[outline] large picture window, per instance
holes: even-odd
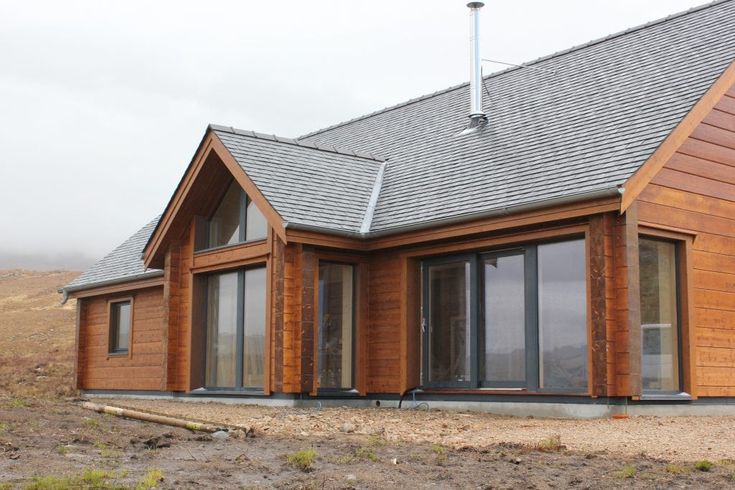
[[[645,392],[677,393],[681,391],[680,366],[680,333],[678,307],[678,283],[677,250],[676,243],[642,237],[639,241],[639,250],[642,353],[642,387]]]
[[[423,377],[425,385],[441,387],[483,387],[536,390],[551,392],[586,392],[588,384],[587,361],[588,357],[586,264],[584,239],[520,247],[515,249],[428,260],[423,264],[423,316],[424,346]]]
[[[211,275],[207,279],[206,350],[205,386],[209,388],[261,389],[264,384],[266,296],[266,269],[262,267]]]
[[[241,188],[238,183],[233,181],[228,188],[218,206],[207,222],[206,245],[202,244],[201,249],[212,248],[250,241],[265,239],[267,235],[267,222],[264,216],[253,202]]]

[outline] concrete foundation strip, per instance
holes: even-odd
[[[96,404],[91,402],[83,402],[81,406],[86,409],[119,417],[132,419],[188,429],[194,431],[198,431],[212,433],[219,431],[227,431],[231,429],[204,423],[189,421],[172,417],[159,415],[133,410],[116,407],[112,406]]]

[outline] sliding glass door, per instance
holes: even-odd
[[[484,385],[494,387],[526,387],[526,304],[525,258],[523,253],[512,253],[504,255],[485,255],[481,262],[483,282],[482,315],[482,327],[480,331],[483,337],[484,353],[480,359],[480,373]]]
[[[206,388],[261,389],[264,383],[266,298],[266,267],[210,275],[207,279],[205,374],[205,384]]]
[[[424,340],[423,379],[426,386],[541,390],[549,392],[585,392],[587,388],[587,361],[588,357],[586,267],[584,239],[524,246],[516,249],[427,260],[423,264],[423,286],[422,327]]]

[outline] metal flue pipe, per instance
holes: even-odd
[[[480,50],[480,9],[484,6],[483,2],[476,1],[466,4],[470,9],[470,50],[471,54],[470,61],[470,92],[471,102],[470,117],[471,121],[476,123],[486,118],[483,108],[482,91],[482,60]]]

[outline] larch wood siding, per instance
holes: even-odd
[[[80,389],[160,390],[165,377],[164,360],[163,316],[163,291],[161,287],[153,287],[130,293],[91,297],[83,299],[80,314],[80,342],[78,383]],[[109,301],[123,298],[133,297],[132,322],[129,347],[130,355],[109,355]]]
[[[693,132],[639,196],[639,218],[641,222],[690,231],[696,235],[692,245],[691,264],[689,269],[694,322],[690,340],[695,343],[695,373],[696,391],[699,396],[735,396],[735,88],[731,88]]]
[[[367,375],[367,391],[373,393],[398,393],[401,388],[400,374],[406,367],[401,365],[401,332],[403,327],[401,319],[401,305],[405,292],[402,288],[401,274],[404,260],[398,255],[379,255],[371,258],[370,265],[368,300],[369,305],[367,343],[368,370]]]

